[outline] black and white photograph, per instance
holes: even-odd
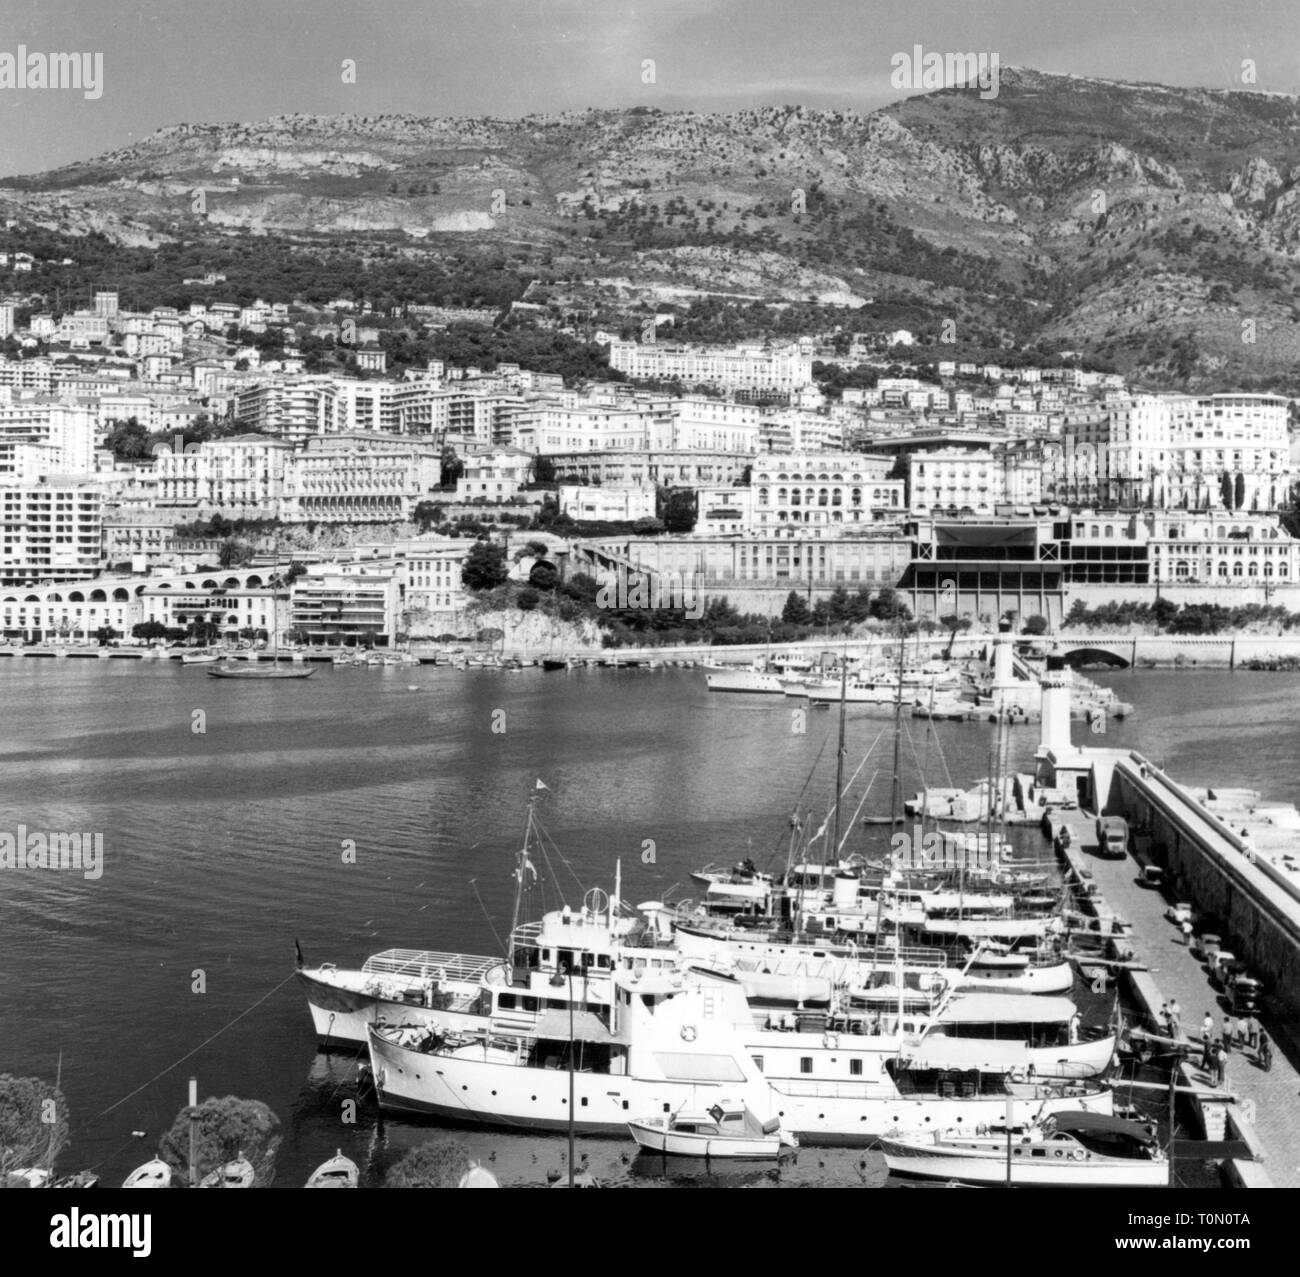
[[[299,1261],[396,1259],[405,1249],[397,1188],[885,1190],[867,1209],[958,1257],[997,1220],[1080,1258],[1126,1250],[1247,1251],[1280,1239],[1283,1204],[1242,1190],[1300,1189],[1300,12],[1281,0],[915,0],[224,0],[0,0],[0,1187],[46,1193],[4,1200],[36,1249],[190,1262],[199,1228],[212,1258],[248,1258],[242,1219],[299,1232]],[[308,1199],[104,1198],[115,1189],[365,1189],[345,1213]],[[933,1188],[1118,1190],[1083,1196],[930,1197]],[[626,1197],[619,1216],[667,1240],[670,1220]]]

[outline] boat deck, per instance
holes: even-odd
[[[392,949],[374,955],[367,959],[361,969],[368,974],[395,976],[421,980],[432,977],[441,981],[457,981],[478,982],[493,968],[503,965],[504,958],[448,952]]]

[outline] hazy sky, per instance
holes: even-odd
[[[790,102],[870,109],[899,96],[889,85],[890,56],[920,43],[926,50],[998,53],[1001,64],[1113,78],[1240,89],[1242,58],[1256,59],[1259,90],[1300,93],[1300,5],[1294,0],[916,0],[886,4],[873,0],[484,0],[139,0],[0,0],[0,57],[19,51],[103,53],[103,94],[92,102],[75,90],[0,87],[0,174],[37,171],[125,145],[173,123],[256,119],[287,112],[511,116],[598,106],[640,104],[714,110]],[[343,84],[340,64],[349,57],[357,63],[356,84]],[[645,59],[655,61],[655,84],[642,83]]]

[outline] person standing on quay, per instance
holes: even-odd
[[[1168,1012],[1170,1024],[1170,1036],[1176,1038],[1180,1036],[1181,1032],[1181,1010],[1176,998],[1173,998],[1168,1005]]]
[[[1216,1085],[1221,1089],[1226,1089],[1227,1081],[1227,1052],[1222,1044],[1218,1045],[1216,1052],[1215,1070],[1216,1074]]]
[[[1213,1020],[1211,1012],[1207,1011],[1202,1022],[1202,1040],[1208,1050],[1211,1042],[1213,1031]]]
[[[1223,1045],[1225,1052],[1230,1052],[1232,1040],[1235,1035],[1235,1025],[1231,1015],[1224,1015],[1222,1023],[1223,1028],[1222,1037]]]
[[[1184,946],[1190,949],[1193,929],[1191,922],[1185,920],[1181,925],[1181,929]]]

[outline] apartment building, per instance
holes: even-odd
[[[396,436],[352,432],[311,438],[286,466],[281,517],[290,522],[369,522],[409,520],[415,506],[441,481],[441,454],[437,445]]]
[[[81,580],[94,576],[102,567],[102,497],[97,487],[77,480],[52,477],[40,483],[0,487],[0,585],[18,585],[43,581],[56,582]]]
[[[163,507],[196,506],[202,514],[217,511],[232,517],[270,517],[278,513],[284,495],[286,477],[295,456],[295,446],[287,440],[261,435],[252,434],[211,440],[177,452],[165,445],[158,450],[154,467],[158,483],[157,503]]]
[[[401,616],[400,586],[396,572],[359,565],[334,564],[313,568],[294,582],[291,603],[291,626],[295,635],[308,644],[340,646],[373,645],[386,646],[399,631]]]
[[[860,525],[900,516],[904,511],[904,482],[885,478],[893,464],[888,459],[852,453],[758,456],[751,471],[752,509],[756,532],[784,525]]]
[[[777,346],[755,343],[727,347],[654,342],[639,343],[614,339],[610,344],[610,366],[637,380],[678,381],[688,386],[709,385],[753,393],[773,392],[786,394],[813,381],[811,351],[800,344]]]
[[[1041,456],[1037,452],[1009,449],[971,452],[953,449],[913,456],[909,464],[910,506],[913,512],[923,514],[940,511],[991,514],[998,505],[1034,505],[1043,499]]]
[[[1274,510],[1286,500],[1295,474],[1289,447],[1287,400],[1280,395],[1224,394],[1205,396],[1167,395],[1113,396],[1103,416],[1066,423],[1062,449],[1048,453],[1050,495],[1073,504],[1111,504],[1165,508],[1211,509],[1224,507],[1225,477],[1231,488],[1234,509]]]

